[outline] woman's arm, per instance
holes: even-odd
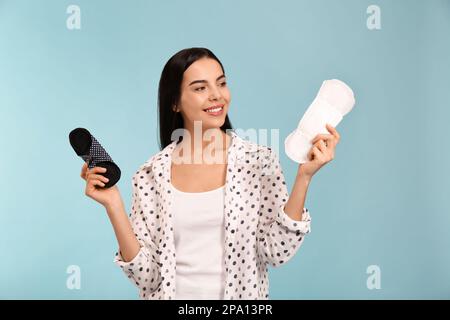
[[[113,226],[119,245],[119,250],[116,252],[114,261],[123,271],[126,275],[140,290],[140,297],[144,299],[161,285],[162,277],[160,270],[159,255],[158,247],[152,239],[151,233],[146,224],[146,216],[151,209],[143,199],[144,193],[150,204],[156,197],[155,192],[150,192],[143,189],[148,187],[147,183],[153,182],[153,176],[149,177],[145,184],[140,177],[150,172],[143,169],[136,172],[132,178],[132,196],[130,217],[128,218],[122,201],[117,198],[107,208],[107,212]]]
[[[296,177],[293,187],[292,191],[286,204],[285,205],[284,210],[291,219],[299,221],[302,220],[302,215],[306,197],[307,192],[310,182],[310,178],[303,174],[299,171]]]
[[[330,134],[318,134],[312,141],[313,146],[308,154],[309,161],[303,164],[300,164],[298,170],[292,192],[285,206],[285,211],[288,216],[294,220],[301,220],[306,196],[309,185],[313,175],[324,165],[329,162],[334,158],[335,148],[340,139],[340,135],[334,127],[328,124],[326,126]]]
[[[114,230],[119,246],[119,250],[125,262],[131,261],[138,253],[140,249],[140,245],[135,235],[127,215],[123,202],[121,198],[116,201],[105,207]]]
[[[108,179],[99,173],[105,173],[107,169],[102,167],[95,167],[92,169],[88,169],[88,162],[86,161],[83,165],[80,176],[86,183],[85,194],[96,201],[103,205],[106,210],[114,229],[119,244],[120,250],[124,255],[124,259],[128,261],[132,260],[137,254],[139,252],[140,246],[126,213],[120,192],[117,185],[110,188],[97,188],[97,186],[104,186]]]
[[[257,248],[261,261],[270,264],[275,267],[285,263],[293,257],[304,241],[305,235],[310,232],[311,217],[307,208],[301,208],[299,213],[294,213],[301,215],[302,221],[291,219],[289,214],[285,212],[287,201],[291,198],[289,207],[295,212],[300,202],[304,202],[305,194],[299,198],[296,195],[300,189],[304,189],[303,194],[306,188],[301,186],[300,181],[294,189],[292,198],[289,195],[283,172],[277,154],[268,147],[260,158],[264,161],[261,171],[261,180],[259,218],[257,229]]]

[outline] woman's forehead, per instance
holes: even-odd
[[[184,78],[186,81],[195,80],[214,80],[218,77],[222,75],[223,73],[222,69],[220,65],[216,60],[208,58],[203,58],[196,61],[189,66],[184,73]]]

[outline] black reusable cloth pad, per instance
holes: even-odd
[[[119,181],[121,174],[120,168],[115,164],[109,155],[95,138],[91,134],[87,129],[81,128],[76,128],[70,132],[69,137],[70,143],[77,155],[81,157],[85,162],[88,161],[88,168],[91,169],[97,166],[108,169],[105,173],[98,173],[109,179],[104,188],[109,188],[115,185]]]

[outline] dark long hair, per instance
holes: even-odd
[[[181,96],[181,84],[185,70],[194,62],[205,57],[216,60],[220,65],[224,74],[225,72],[221,62],[209,49],[205,48],[194,47],[181,50],[171,57],[165,65],[162,72],[159,84],[158,95],[159,125],[159,133],[160,139],[159,143],[161,151],[172,142],[171,137],[173,130],[180,128],[184,128],[184,122],[180,112],[175,112],[172,107],[178,104]],[[224,123],[220,129],[225,131],[233,128],[227,114]]]

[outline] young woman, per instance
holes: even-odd
[[[104,206],[114,229],[120,247],[114,260],[138,288],[142,299],[268,299],[268,265],[277,266],[287,262],[297,252],[310,228],[310,214],[304,206],[307,190],[313,175],[325,164],[332,160],[339,135],[335,128],[327,126],[329,133],[316,136],[308,156],[309,161],[299,166],[292,191],[289,197],[278,157],[272,149],[240,138],[233,130],[227,114],[231,100],[224,69],[218,58],[207,48],[191,48],[182,50],[169,59],[163,70],[159,85],[159,123],[161,150],[142,165],[132,177],[132,206],[129,220],[117,185],[108,189],[98,189],[108,180],[100,174],[106,170],[97,166],[90,171],[85,163],[80,176],[87,181],[85,194]]]

